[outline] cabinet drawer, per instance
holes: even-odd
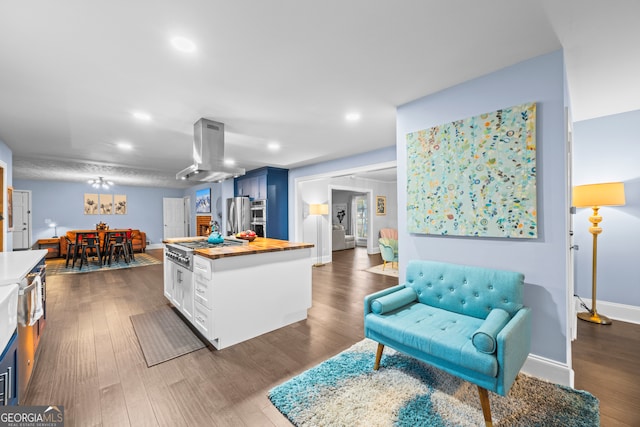
[[[12,337],[0,357],[0,406],[14,406],[18,404],[18,386],[17,367],[18,363],[17,359],[18,345],[17,333],[14,333]]]
[[[198,280],[196,279],[194,289],[194,298],[196,302],[201,304],[210,310],[213,309],[211,296],[212,294],[212,289],[210,289],[210,283]]]
[[[197,329],[202,333],[204,337],[210,341],[214,340],[214,322],[213,318],[212,311],[208,309],[199,303],[197,301],[194,308],[193,323]]]

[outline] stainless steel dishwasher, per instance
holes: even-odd
[[[35,365],[38,343],[45,324],[46,302],[46,277],[45,260],[43,257],[19,285],[18,300],[18,403],[23,404],[30,379]]]

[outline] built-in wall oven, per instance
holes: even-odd
[[[266,200],[255,200],[251,202],[251,229],[256,232],[258,237],[266,237]]]
[[[46,273],[45,258],[43,257],[24,279],[19,283],[18,305],[18,401],[21,405],[24,401],[26,392],[36,361],[36,354],[40,339],[46,323]]]

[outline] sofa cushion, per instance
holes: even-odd
[[[374,299],[371,304],[371,310],[377,314],[384,314],[402,307],[416,300],[418,296],[412,288],[405,288],[399,291]]]
[[[472,334],[472,342],[476,349],[484,353],[492,354],[497,350],[496,339],[497,335],[508,322],[510,318],[509,314],[503,309],[496,308],[491,311],[485,320],[476,331]]]
[[[432,306],[482,319],[486,318],[493,308],[503,308],[512,317],[522,306],[524,283],[524,277],[521,273],[470,266],[431,261],[414,261],[408,263],[406,273],[407,286],[411,286],[417,292],[419,302]]]
[[[423,304],[418,302],[408,304],[404,309],[381,314],[369,313],[365,316],[367,328],[381,335],[387,336],[415,350],[414,356],[420,358],[422,354],[427,354],[485,375],[496,377],[498,373],[498,363],[495,355],[477,351],[472,342],[472,334],[483,324],[483,319],[463,315]]]

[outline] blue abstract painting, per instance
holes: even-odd
[[[407,206],[408,232],[420,234],[517,238],[537,238],[536,179],[536,103],[527,103],[464,119],[407,134]]]

